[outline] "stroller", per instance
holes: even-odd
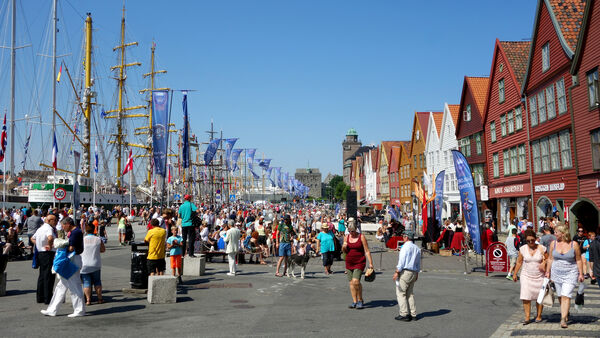
[[[127,222],[126,224],[125,237],[125,242],[129,244],[135,240],[135,234],[133,231],[133,230],[132,226],[130,222]]]

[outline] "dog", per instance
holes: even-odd
[[[305,275],[305,269],[310,258],[310,256],[308,252],[303,253],[305,254],[300,255],[297,253],[291,255],[289,259],[289,265],[287,271],[287,276],[292,278],[296,278],[295,274],[294,273],[295,267],[296,265],[300,266],[301,270],[301,279],[304,279]]]

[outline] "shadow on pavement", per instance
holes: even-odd
[[[375,301],[371,301],[365,304],[365,308],[388,307],[396,306],[397,305],[397,301],[393,300],[373,300]]]
[[[133,311],[140,310],[144,309],[147,306],[143,305],[128,305],[126,306],[122,306],[110,307],[93,311],[88,311],[88,314],[93,315],[100,315],[116,313],[120,313]]]
[[[5,296],[14,296],[26,294],[32,293],[36,293],[36,290],[7,290]]]
[[[191,301],[195,300],[194,299],[190,297],[177,297],[176,302],[179,303]]]
[[[441,310],[432,311],[421,313],[417,315],[417,319],[422,319],[428,317],[432,317],[441,316],[447,314],[451,312],[451,310],[445,309],[439,309]]]

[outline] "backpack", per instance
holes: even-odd
[[[514,238],[514,246],[518,251],[522,245],[522,241],[520,240],[519,236],[518,236]]]

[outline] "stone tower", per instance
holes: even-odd
[[[347,185],[351,185],[350,184],[351,159],[356,152],[362,145],[362,144],[358,138],[358,133],[354,128],[350,128],[347,133],[345,139],[342,143],[343,151],[343,180]]]

